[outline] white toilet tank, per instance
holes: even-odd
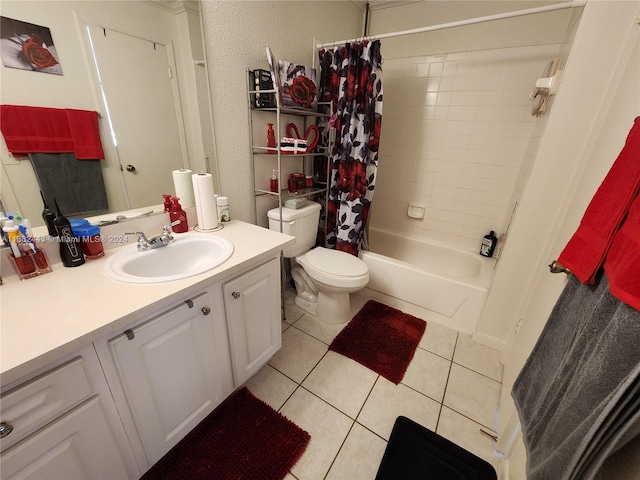
[[[316,240],[318,229],[321,206],[316,202],[306,202],[304,207],[297,209],[293,209],[282,207],[282,233],[296,237],[296,243],[283,249],[283,254],[285,258],[292,258],[304,252],[314,246]],[[278,208],[274,208],[267,212],[269,220],[269,229],[280,232],[280,213]]]

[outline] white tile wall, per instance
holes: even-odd
[[[499,235],[505,228],[514,204],[524,189],[544,123],[531,116],[529,94],[548,61],[557,56],[561,46],[555,44],[419,57],[391,59],[385,58],[383,66],[384,102],[378,173],[371,216],[371,226],[395,230],[404,235],[444,242],[466,249],[477,250],[484,235],[494,229]],[[427,206],[425,218],[421,220],[408,217],[407,210],[409,202]]]

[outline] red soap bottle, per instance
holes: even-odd
[[[275,133],[273,127],[273,123],[268,123],[267,136],[267,147],[275,149],[276,148],[276,144]],[[269,150],[268,153],[273,154],[277,153],[273,150]]]
[[[170,212],[172,207],[171,199],[171,195],[167,194],[162,194],[162,196],[164,199],[164,212]]]
[[[169,213],[171,223],[179,220],[181,222],[171,228],[174,233],[184,233],[188,231],[187,217],[179,202],[179,197],[172,197],[171,199],[173,203],[171,209]]]

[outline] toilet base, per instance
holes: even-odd
[[[332,293],[319,291],[317,302],[310,301],[310,299],[296,295],[295,303],[300,309],[326,323],[333,324],[341,324],[347,322],[351,317],[349,293]]]

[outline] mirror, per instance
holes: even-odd
[[[3,82],[0,87],[3,104],[39,106],[99,111],[100,132],[105,158],[100,162],[110,210],[99,219],[124,219],[144,213],[162,201],[161,193],[174,194],[172,170],[182,168],[213,173],[215,189],[219,188],[200,14],[199,1],[142,0],[77,2],[72,0],[51,2],[13,1],[3,1],[2,16],[49,28],[63,75],[2,67]],[[30,161],[25,157],[12,157],[3,139],[0,154],[2,165],[0,197],[8,212],[18,211],[35,226],[43,224],[41,217],[42,206],[38,183]],[[166,101],[164,109],[158,109],[160,91]],[[152,58],[163,59],[166,65],[151,64]],[[159,162],[163,155],[169,159],[164,165]],[[151,83],[156,77],[160,83]]]

